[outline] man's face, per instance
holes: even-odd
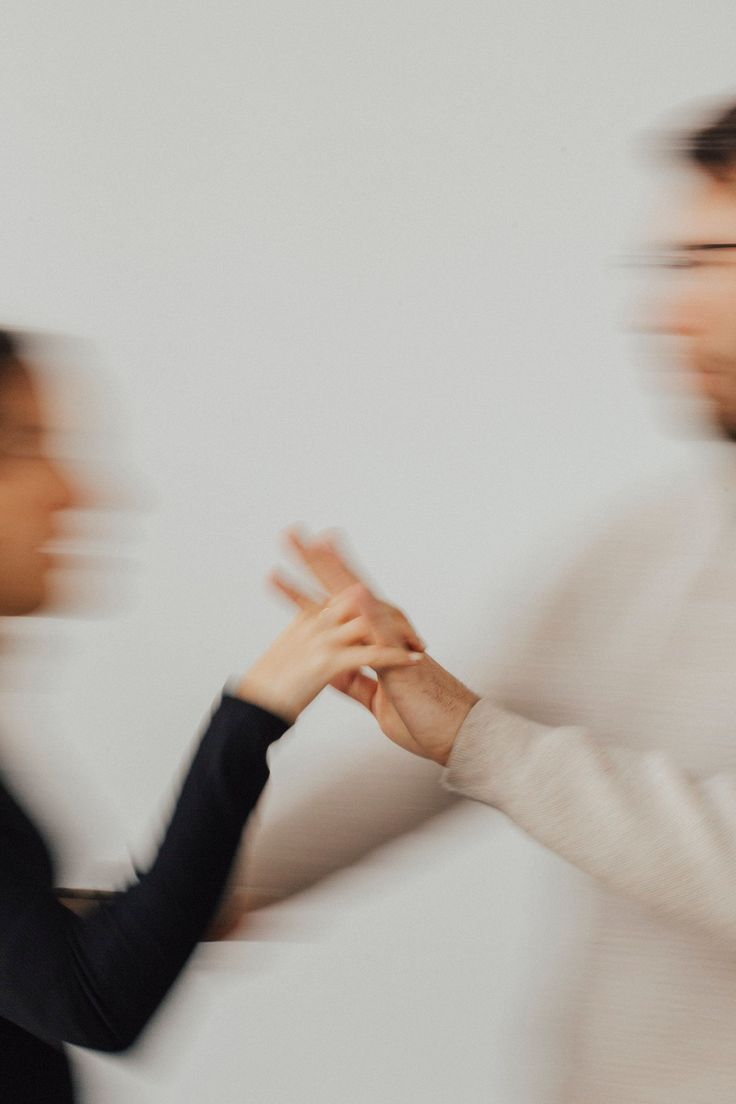
[[[663,313],[657,327],[680,338],[685,369],[696,392],[706,400],[711,417],[720,432],[736,441],[736,173],[733,183],[715,182],[699,171],[675,223],[674,239],[670,244],[674,270]]]

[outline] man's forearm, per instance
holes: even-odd
[[[613,890],[671,918],[688,922],[736,945],[736,774],[727,771],[704,779],[688,773],[672,757],[656,751],[644,753],[597,740],[583,727],[550,727],[501,709],[485,697],[466,716],[444,773],[443,783],[454,792],[489,804],[501,810],[530,835]]]

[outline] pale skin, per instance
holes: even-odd
[[[239,682],[235,692],[246,700],[279,715],[292,725],[302,711],[329,682],[348,685],[358,676],[362,666],[370,666],[377,670],[400,669],[416,665],[422,654],[409,651],[401,638],[396,642],[369,642],[372,635],[370,622],[363,612],[362,587],[348,586],[335,595],[320,608],[302,608],[294,620]]]
[[[379,672],[377,681],[359,672],[336,688],[358,701],[373,713],[384,733],[395,743],[409,751],[443,765],[447,763],[457,734],[470,710],[480,698],[425,653],[420,662]],[[338,595],[347,588],[354,593],[363,617],[376,642],[397,645],[409,639],[414,647],[422,643],[402,611],[378,600],[360,579],[339,549],[334,538],[306,539],[293,528],[287,535],[289,545],[329,597]],[[312,608],[318,603],[275,571],[270,580],[291,601],[302,609]]]

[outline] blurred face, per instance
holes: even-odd
[[[0,615],[28,614],[43,607],[49,598],[49,572],[53,564],[52,555],[42,546],[58,535],[57,518],[59,512],[75,504],[76,488],[46,452],[46,434],[48,430],[39,395],[29,374],[21,370],[7,371],[4,365],[0,370]]]
[[[736,183],[712,181],[705,173],[695,173],[696,179],[676,221],[671,250],[674,271],[671,288],[658,328],[680,337],[684,366],[695,391],[705,399],[713,422],[721,433],[736,442]]]

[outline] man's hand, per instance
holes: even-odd
[[[410,668],[392,669],[379,673],[377,683],[361,673],[349,688],[337,687],[370,708],[387,736],[402,747],[443,764],[447,762],[458,731],[478,697],[425,653],[424,659]],[[360,581],[359,576],[346,562],[333,540],[325,539],[309,542],[293,531],[288,534],[289,544],[323,588],[331,595]],[[425,647],[403,612],[380,601],[365,586],[355,594],[364,619],[371,629],[374,642],[386,645],[408,644],[417,651]],[[274,574],[271,580],[297,604],[312,600]]]
[[[408,729],[421,754],[443,765],[447,763],[457,734],[470,710],[480,698],[426,654],[411,670],[391,668],[378,673],[378,681],[388,699]],[[356,593],[356,602],[365,620],[372,628],[375,640],[388,644],[396,641],[396,632],[381,603],[366,588]]]

